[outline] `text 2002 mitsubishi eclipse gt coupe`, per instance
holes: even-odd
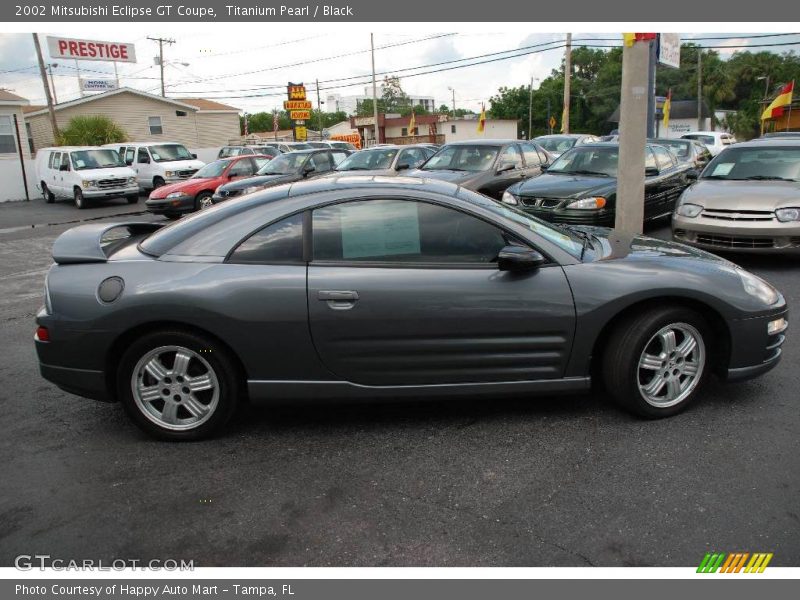
[[[340,176],[280,186],[221,204],[171,224],[89,224],[69,230],[56,240],[46,284],[46,305],[37,315],[36,345],[42,375],[65,390],[92,398],[120,401],[140,428],[163,439],[195,439],[210,435],[227,421],[241,399],[352,397],[368,398],[520,393],[531,395],[587,390],[593,377],[601,379],[612,396],[633,413],[651,418],[671,416],[688,406],[711,371],[731,380],[763,374],[779,362],[787,321],[786,301],[770,284],[724,260],[691,247],[605,229],[553,225],[450,183],[417,178]],[[107,234],[127,230],[127,236]]]

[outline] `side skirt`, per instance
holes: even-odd
[[[264,401],[290,399],[345,399],[438,398],[452,396],[509,395],[523,393],[543,395],[561,393],[588,391],[591,386],[591,377],[571,377],[560,379],[525,381],[399,386],[370,386],[341,381],[248,380],[249,398],[253,401]]]

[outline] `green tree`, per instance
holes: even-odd
[[[128,137],[125,131],[111,119],[102,115],[74,116],[65,128],[61,129],[59,133],[58,145],[79,146],[97,146],[105,144],[127,141]]]

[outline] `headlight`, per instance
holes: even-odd
[[[800,208],[782,208],[776,210],[775,214],[779,222],[783,222],[800,221]]]
[[[501,202],[511,205],[515,205],[514,206],[518,205],[518,198],[508,191],[504,191]]]
[[[136,177],[128,177],[127,179],[127,183],[130,184],[135,184],[136,182]]]
[[[83,180],[82,183],[83,188],[88,188],[93,187],[96,185],[96,181],[92,180]]]
[[[739,276],[745,290],[748,294],[760,300],[765,304],[769,306],[778,301],[779,295],[778,291],[768,283],[762,279],[740,268],[735,268]]]
[[[700,205],[688,203],[685,203],[678,206],[677,211],[676,211],[678,215],[690,218],[696,217],[703,211],[704,207]]]
[[[174,171],[165,171],[165,177],[172,177],[176,174],[175,173]]]
[[[243,194],[249,194],[254,192],[259,191],[262,189],[260,186],[250,186],[246,188],[245,188],[243,192]]]
[[[602,197],[589,197],[571,202],[566,208],[571,209],[602,209],[606,204],[606,199]]]
[[[165,197],[168,198],[176,198],[180,197],[184,195],[183,192],[179,192],[177,191],[175,192],[170,193]]]

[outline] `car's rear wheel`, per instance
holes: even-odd
[[[655,308],[641,312],[620,323],[610,337],[603,359],[603,371],[607,389],[618,403],[631,412],[647,418],[659,418],[673,415],[685,409],[695,398],[709,371],[709,342],[708,328],[703,318],[694,311],[683,308]]]
[[[49,189],[46,184],[42,181],[41,186],[42,193],[46,203],[53,203],[55,200],[55,196]]]
[[[197,211],[207,209],[214,205],[212,199],[213,193],[205,191],[197,195],[195,202],[195,210]]]
[[[165,180],[161,177],[158,176],[153,178],[153,188],[156,189],[165,185]]]
[[[179,213],[165,213],[164,215],[167,219],[171,220],[175,220],[179,219],[182,215]]]
[[[131,204],[135,204],[139,202],[139,195],[137,194],[135,195],[131,195],[126,197],[128,203]]]
[[[78,209],[82,209],[86,207],[86,201],[84,197],[83,193],[81,189],[75,186],[74,191],[74,201],[75,205]]]
[[[121,360],[117,376],[118,394],[126,410],[135,423],[148,434],[164,440],[195,440],[208,437],[217,431],[229,420],[238,403],[239,383],[236,365],[223,347],[202,335],[180,331],[163,331],[145,335],[132,344]]]

